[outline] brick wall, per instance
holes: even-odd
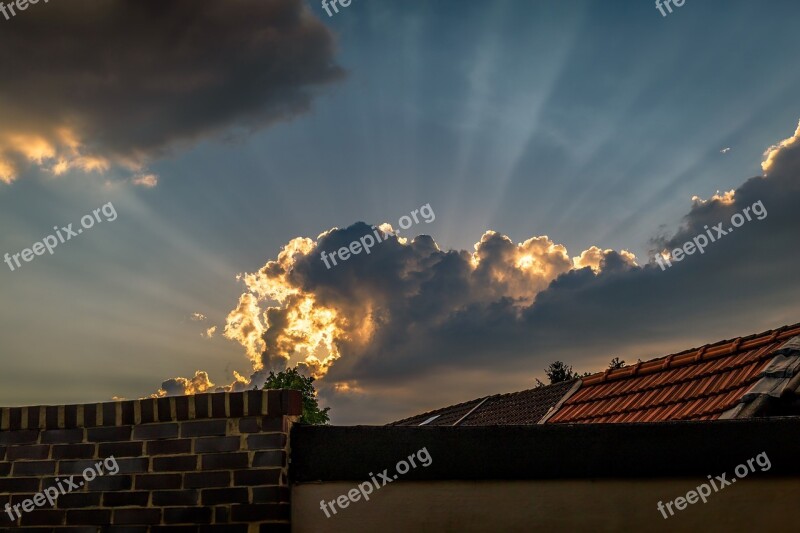
[[[19,527],[28,530],[73,531],[113,531],[289,531],[289,493],[287,477],[288,431],[301,411],[301,397],[298,391],[248,391],[80,405],[0,408],[0,529]],[[57,492],[61,490],[54,506],[35,493],[46,491]],[[96,473],[96,464],[105,461],[103,476]],[[65,482],[72,476],[73,489]],[[15,504],[22,517],[16,517]]]

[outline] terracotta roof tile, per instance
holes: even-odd
[[[713,420],[738,403],[773,357],[773,353],[787,340],[800,334],[800,323],[759,334],[708,345],[634,365],[595,374],[584,378],[581,388],[563,403],[558,412],[549,419],[548,423],[656,422],[670,420]]]

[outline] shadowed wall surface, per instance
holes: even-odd
[[[117,531],[177,530],[244,531],[289,531],[289,491],[287,481],[288,430],[301,412],[300,392],[275,390],[209,394],[81,405],[4,408],[0,411],[0,505],[6,509],[0,527],[43,528],[48,531]],[[63,486],[54,506],[35,499],[37,493]],[[103,475],[85,474],[103,460],[106,468]],[[64,484],[68,478],[76,489]]]

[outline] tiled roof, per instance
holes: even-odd
[[[561,400],[568,391],[576,384],[575,380],[512,393],[501,394],[480,398],[460,404],[428,412],[395,422],[389,425],[417,426],[436,415],[436,418],[425,425],[438,426],[453,426],[457,421],[459,426],[522,425],[536,425],[542,417]]]
[[[745,394],[761,376],[779,348],[789,339],[800,334],[800,323],[759,334],[709,345],[618,369],[610,370],[583,378],[581,388],[564,402],[547,423],[589,423],[656,422],[671,420],[714,420],[740,402]]]

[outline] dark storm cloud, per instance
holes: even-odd
[[[0,115],[4,119],[0,136],[0,164],[19,170],[13,157],[21,152],[31,161],[57,163],[87,169],[119,164],[133,170],[174,148],[233,128],[246,133],[306,111],[317,88],[342,76],[342,71],[334,62],[334,41],[330,32],[310,12],[302,0],[71,0],[34,4],[8,21],[0,21]]]

